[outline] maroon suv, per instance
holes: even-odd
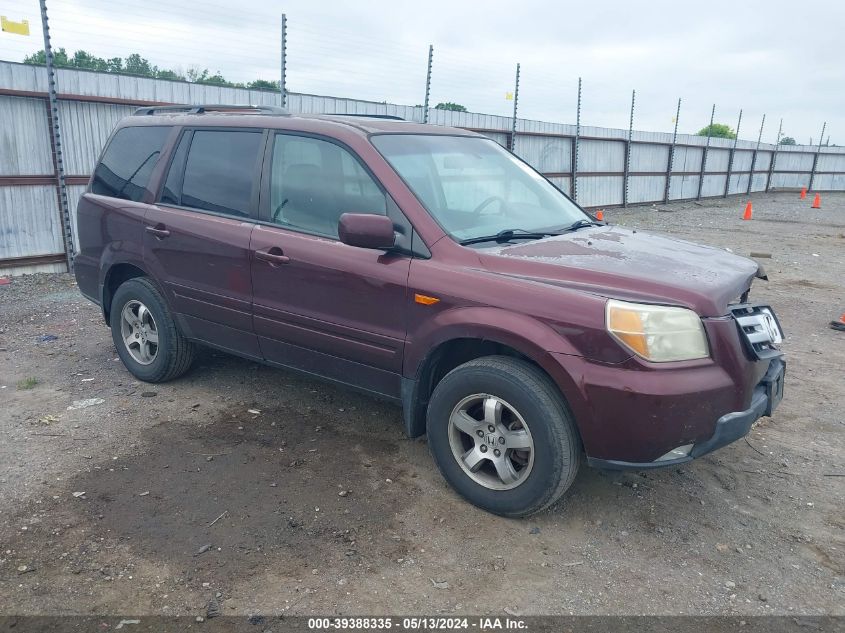
[[[747,302],[752,279],[762,274],[755,262],[718,249],[598,223],[535,170],[490,139],[463,130],[375,118],[340,116],[291,116],[277,108],[196,106],[141,109],[120,123],[111,138],[78,205],[79,252],[74,265],[80,291],[102,307],[120,357],[133,376],[152,383],[173,379],[189,369],[196,343],[327,379],[400,403],[408,436],[426,435],[434,458],[448,482],[470,502],[499,515],[523,516],[549,506],[571,485],[584,452],[589,465],[607,468],[649,468],[684,463],[744,436],[758,417],[771,414],[783,393],[782,331],[771,308]]]

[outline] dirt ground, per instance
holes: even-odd
[[[785,400],[772,418],[764,418],[747,438],[683,467],[649,472],[609,473],[583,467],[573,487],[553,509],[526,520],[507,520],[487,514],[460,500],[439,477],[424,441],[404,438],[399,409],[325,384],[214,352],[204,351],[188,376],[163,386],[137,383],[121,365],[97,308],[80,297],[70,275],[19,276],[0,293],[0,614],[129,614],[203,615],[213,599],[224,614],[523,614],[845,614],[845,334],[827,327],[845,311],[845,195],[825,194],[820,212],[792,193],[754,195],[754,220],[740,220],[744,199],[606,211],[607,220],[721,246],[743,255],[763,251],[770,282],[756,281],[751,298],[774,305],[785,329],[788,366]],[[74,402],[94,398],[104,402],[70,410]]]

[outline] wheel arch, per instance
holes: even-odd
[[[115,292],[122,284],[131,279],[141,277],[149,277],[148,272],[135,262],[116,262],[109,266],[105,273],[101,286],[101,304],[105,321],[109,323],[111,309],[111,305]]]
[[[423,435],[426,431],[426,413],[429,399],[437,384],[449,371],[462,364],[480,357],[497,355],[518,358],[532,364],[550,378],[556,389],[572,412],[577,420],[581,409],[579,391],[574,380],[555,358],[547,349],[549,335],[559,336],[551,328],[531,318],[523,329],[482,326],[477,322],[462,327],[454,326],[444,328],[439,337],[432,339],[425,347],[428,351],[417,360],[412,352],[406,358],[406,373],[402,380],[403,421],[407,435],[412,438]]]

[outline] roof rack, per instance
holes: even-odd
[[[393,120],[404,121],[407,119],[394,115],[380,114],[368,114],[346,113],[322,113],[321,116],[339,116],[344,117],[367,118]]]
[[[148,106],[137,108],[133,114],[135,116],[142,116],[153,115],[161,113],[167,113],[202,114],[215,112],[222,113],[252,113],[264,115],[289,115],[289,111],[278,106],[270,105],[238,105],[216,104],[194,105],[183,104],[183,105]]]

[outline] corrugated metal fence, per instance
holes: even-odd
[[[514,151],[587,208],[691,199],[808,186],[812,175],[815,191],[845,190],[845,147],[777,146],[738,140],[712,139],[707,149],[705,137],[679,134],[673,145],[672,133],[633,132],[628,148],[628,130],[582,127],[576,144],[576,126],[529,120],[517,121]],[[0,61],[0,273],[65,270],[63,234],[59,208],[57,173],[49,124],[46,73],[42,67]],[[102,147],[115,124],[139,105],[176,103],[279,104],[279,95],[275,93],[66,69],[57,70],[57,79],[65,171],[72,216]],[[424,108],[292,93],[287,96],[291,112],[316,113],[387,114],[422,123]],[[429,124],[454,126],[478,131],[506,146],[511,142],[512,119],[508,117],[430,109]],[[630,167],[626,170],[626,157],[630,151]]]

